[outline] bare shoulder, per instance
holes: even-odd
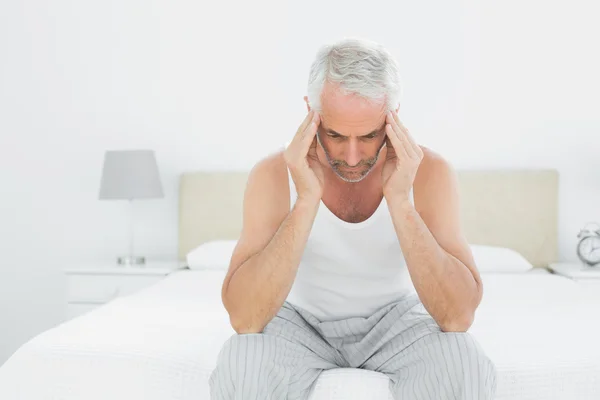
[[[444,163],[449,165],[449,162],[438,152],[426,146],[421,145],[419,146],[423,152],[423,157],[421,165],[425,167],[425,170],[432,168],[443,168],[445,167]]]
[[[242,232],[244,237],[251,237],[256,236],[256,229],[276,230],[290,211],[290,193],[288,179],[287,165],[283,156],[283,152],[279,151],[270,154],[259,160],[253,167],[248,175],[244,196],[244,207]]]
[[[289,209],[289,188],[287,166],[283,155],[283,151],[277,151],[266,156],[258,161],[249,173],[247,185],[248,189],[254,188],[261,192],[263,196],[268,197],[278,201],[276,203],[283,202],[287,199],[287,205]]]
[[[456,173],[451,163],[438,152],[430,148],[420,145],[423,152],[423,158],[417,172],[413,186],[414,190],[415,206],[418,209],[424,210],[429,207],[436,207],[435,202],[452,195],[452,191],[456,190]]]
[[[415,179],[415,185],[425,186],[430,185],[435,182],[435,179],[441,177],[454,173],[453,168],[449,161],[444,158],[441,154],[427,147],[420,145],[423,152],[423,158],[417,172]]]
[[[273,153],[258,161],[253,167],[248,175],[243,202],[243,220],[241,233],[231,258],[230,267],[223,286],[224,290],[227,286],[230,278],[239,266],[253,255],[262,250],[269,242],[289,212],[290,205],[287,175],[287,167],[282,153]]]

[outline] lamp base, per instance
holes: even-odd
[[[138,266],[145,265],[145,257],[139,256],[120,256],[122,257],[118,257],[117,261],[119,265],[130,266]]]

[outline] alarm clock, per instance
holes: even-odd
[[[577,254],[580,260],[587,265],[592,266],[600,265],[600,225],[596,223],[588,223],[579,233],[576,237],[580,240],[577,245]],[[590,228],[591,225],[595,225],[596,230]]]

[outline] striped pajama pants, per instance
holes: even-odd
[[[216,367],[209,377],[211,400],[307,400],[320,372],[334,368],[360,368],[380,372],[388,376],[391,393],[396,400],[447,399],[492,400],[496,389],[496,369],[479,344],[468,332],[443,332],[422,304],[415,292],[378,310],[368,318],[356,317],[333,321],[320,321],[305,310],[286,302],[262,333],[233,335],[224,344],[219,353]]]

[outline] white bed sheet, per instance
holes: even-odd
[[[234,332],[220,301],[220,285],[226,272],[182,270],[138,293],[118,299],[87,314],[40,334],[22,346],[0,369],[0,399],[54,399],[193,400],[209,399],[207,379],[214,366],[222,343]],[[484,297],[470,331],[478,340],[499,370],[496,399],[527,400],[583,400],[600,399],[600,294],[579,290],[573,281],[551,274],[500,274],[484,273]],[[310,400],[337,399],[390,399],[386,376],[375,372],[349,369],[337,369],[322,373]]]

